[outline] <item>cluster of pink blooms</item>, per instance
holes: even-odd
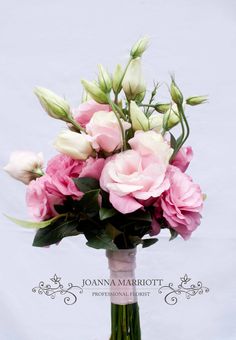
[[[168,225],[187,240],[200,223],[201,213],[203,202],[203,195],[200,188],[185,172],[192,158],[192,147],[182,147],[170,163],[170,158],[173,151],[170,146],[168,141],[164,139],[160,133],[152,130],[148,131],[136,131],[133,137],[128,142],[130,149],[111,154],[106,153],[106,158],[91,155],[85,160],[74,159],[70,156],[61,153],[50,160],[43,176],[33,180],[28,184],[26,199],[31,215],[37,220],[44,220],[56,215],[55,205],[62,204],[67,196],[77,199],[81,198],[83,193],[79,191],[72,178],[89,177],[99,180],[101,189],[109,193],[110,201],[114,208],[123,214],[131,213],[137,210],[152,207],[153,215],[152,230],[151,234],[156,236],[160,231],[160,219],[167,221]],[[94,150],[111,152],[120,147],[122,142],[121,133],[118,125],[109,120],[109,124],[104,126],[102,121],[98,121],[94,119],[96,112],[111,112],[109,106],[100,104],[92,101],[83,104],[74,112],[75,118],[88,132]]]

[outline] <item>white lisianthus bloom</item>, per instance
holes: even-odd
[[[10,159],[8,164],[4,167],[4,170],[12,177],[24,183],[24,184],[28,184],[34,179],[43,175],[42,166],[43,168],[43,155],[40,151],[40,153],[36,153],[29,151],[15,151],[10,155]]]
[[[122,84],[123,89],[126,95],[129,100],[133,100],[139,95],[146,91],[146,87],[143,78],[142,74],[141,65],[141,58],[139,57],[132,60],[131,61],[125,74]]]
[[[68,130],[63,130],[57,137],[54,143],[54,147],[60,152],[69,156],[74,159],[85,160],[93,153],[93,150],[91,145],[87,138],[87,136],[83,133],[79,133]]]
[[[149,128],[149,123],[148,119],[144,113],[133,100],[130,103],[130,115],[132,126],[135,131],[138,130],[142,130],[147,131]]]
[[[160,161],[167,165],[173,152],[173,150],[170,146],[168,142],[166,141],[165,140],[161,134],[152,130],[150,131],[136,131],[136,132],[133,138],[131,138],[128,142],[133,150],[137,151],[138,152],[143,156],[155,155],[155,156],[159,158]]]

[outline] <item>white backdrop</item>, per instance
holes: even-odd
[[[182,296],[176,306],[168,306],[161,295],[154,293],[150,297],[140,298],[143,340],[236,340],[235,315],[236,311],[235,276],[236,255],[235,218],[235,116],[236,98],[235,94],[236,26],[236,2],[232,0],[145,0],[116,1],[46,0],[9,0],[0,2],[0,67],[1,167],[7,163],[10,152],[16,149],[30,149],[43,152],[48,160],[55,152],[50,144],[62,126],[60,122],[48,118],[41,109],[31,90],[36,85],[45,86],[66,97],[75,107],[79,103],[82,91],[80,78],[94,79],[97,62],[106,65],[112,70],[116,62],[125,62],[130,47],[135,40],[145,34],[151,36],[151,45],[144,57],[146,76],[151,86],[152,80],[169,81],[169,72],[175,72],[177,82],[186,95],[209,94],[211,103],[191,110],[189,116],[192,129],[189,142],[194,148],[195,156],[189,170],[195,181],[199,182],[207,196],[202,224],[187,243],[180,239],[170,243],[164,234],[154,247],[138,251],[138,261],[137,276],[144,278],[163,278],[165,283],[172,282],[177,284],[180,276],[187,273],[195,284],[199,279],[210,289],[210,293],[187,300]],[[49,249],[32,248],[33,232],[21,228],[9,222],[1,214],[0,257],[0,340],[104,340],[109,338],[109,298],[92,297],[89,291],[85,292],[73,306],[66,306],[60,296],[54,300],[32,293],[31,289],[41,280],[47,281],[55,273],[62,277],[65,284],[69,282],[78,283],[84,278],[108,277],[108,270],[104,252],[86,248],[83,239],[78,237],[63,240],[58,247],[54,246]],[[25,191],[24,185],[13,180],[1,171],[1,211],[22,218],[27,217],[24,199]]]

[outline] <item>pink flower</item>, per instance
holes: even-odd
[[[170,146],[168,142],[164,140],[163,136],[161,134],[154,131],[136,131],[134,137],[129,140],[129,143],[132,149],[137,151],[138,152],[143,156],[150,155],[155,155],[155,157],[159,158],[160,162],[162,162],[167,165],[171,156],[173,152],[173,150]]]
[[[161,162],[157,157],[151,155],[143,157],[137,151],[129,150],[115,155],[108,160],[105,165],[101,174],[100,183],[101,188],[109,193],[110,201],[115,208],[123,214],[130,213],[142,207],[143,206],[142,202],[152,197],[159,197],[163,192],[169,188],[169,180],[165,178],[166,168],[165,164]]]
[[[193,151],[191,147],[189,146],[187,147],[182,147],[178,152],[172,161],[171,164],[177,167],[182,171],[185,172],[188,167],[190,162],[192,159],[193,155]]]
[[[90,121],[86,126],[86,131],[90,137],[90,141],[93,147],[97,151],[102,150],[109,153],[114,151],[120,149],[123,143],[122,139],[122,135],[119,123],[114,112],[112,111],[109,112],[105,111],[97,111],[92,117]],[[126,122],[121,119],[121,122],[123,126],[124,130],[130,129],[130,123]]]
[[[91,177],[99,180],[104,163],[104,159],[101,158],[97,159],[90,157],[87,161],[75,160],[68,156],[61,154],[56,156],[49,161],[47,166],[46,173],[52,177],[54,186],[59,192],[65,196],[71,196],[74,198],[81,198],[82,194],[77,188],[72,179],[79,177]]]
[[[79,177],[91,177],[99,180],[104,163],[104,159],[100,158],[98,159],[90,158],[85,161],[74,160],[68,156],[60,154],[51,159],[48,164],[45,175],[38,179],[31,182],[27,188],[26,199],[30,214],[37,220],[44,220],[56,215],[57,214],[54,208],[54,205],[62,204],[68,195],[69,196],[75,199],[79,199],[82,197],[83,193],[78,190],[72,179]]]
[[[57,214],[54,208],[54,205],[61,204],[64,199],[63,195],[56,190],[54,191],[50,189],[53,188],[52,178],[48,174],[43,176],[35,180],[31,181],[27,188],[26,197],[26,201],[28,208],[29,213],[34,219],[39,221],[47,219],[56,215]]]
[[[200,219],[201,217],[200,213],[202,209],[203,203],[203,196],[200,188],[198,184],[193,183],[192,179],[187,175],[182,172],[176,166],[170,166],[167,172],[167,176],[170,181],[170,187],[167,191],[163,193],[160,200],[163,211],[163,217],[168,221],[169,225],[179,233],[184,239],[188,239],[200,223]]]
[[[89,101],[82,103],[78,108],[73,110],[73,114],[75,115],[75,120],[83,127],[85,127],[89,122],[95,112],[100,111],[110,111],[110,106],[106,104],[100,104],[93,100],[89,100]]]

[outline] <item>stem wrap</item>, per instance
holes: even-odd
[[[111,299],[111,303],[118,305],[124,305],[133,304],[137,302],[136,289],[133,283],[135,278],[136,258],[136,249],[120,249],[116,251],[107,250],[106,255],[108,259],[108,265],[109,263],[111,286],[110,284]]]

